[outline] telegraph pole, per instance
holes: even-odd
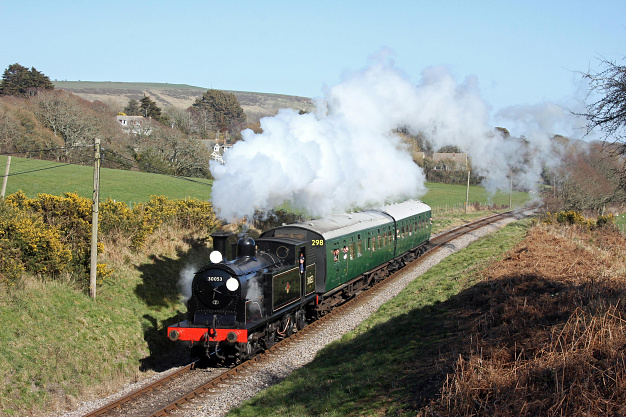
[[[98,219],[100,178],[100,163],[101,159],[100,150],[100,138],[95,138],[94,146],[95,150],[94,163],[94,178],[92,220],[91,254],[90,281],[90,295],[94,300],[96,297],[97,258],[98,226]]]
[[[0,196],[3,200],[4,199],[5,195],[8,177],[10,170],[11,156],[8,156],[7,161],[5,173],[3,180],[3,183],[1,192]]]

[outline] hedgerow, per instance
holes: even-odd
[[[100,204],[100,230],[104,234],[116,238],[127,238],[131,240],[131,249],[138,250],[143,247],[148,237],[164,224],[171,224],[184,229],[197,232],[209,232],[216,228],[219,224],[210,202],[189,198],[182,200],[170,200],[163,196],[152,196],[148,202],[138,204],[131,208],[124,203],[117,202],[109,199]]]
[[[76,278],[79,283],[87,284],[89,274],[92,219],[92,200],[68,192],[61,196],[38,194],[36,198],[29,198],[21,191],[6,197],[0,204],[0,281],[12,284],[26,271],[42,276],[54,277],[64,272]],[[162,225],[168,224],[194,232],[213,231],[219,223],[210,203],[196,199],[170,200],[163,196],[152,196],[148,202],[138,204],[131,208],[126,204],[109,199],[99,204],[99,235],[98,250],[100,254],[105,249],[102,241],[113,240],[117,243],[128,242],[129,249],[136,251],[143,248],[148,238]],[[105,264],[97,264],[98,284],[111,277],[113,271]]]

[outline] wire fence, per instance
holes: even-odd
[[[71,163],[57,160],[50,160],[31,157],[46,154],[50,155],[55,152],[79,149],[89,149],[94,147],[94,145],[76,145],[66,147],[42,149],[28,151],[10,152],[0,153],[0,156],[16,156],[31,159],[38,159],[42,161],[48,161],[48,163],[36,168],[16,172],[15,170],[7,175],[0,175],[9,177],[41,171],[65,167],[71,165],[88,165],[93,164],[94,158],[93,153],[85,155],[78,159],[74,159]],[[121,166],[125,169],[135,166],[139,168],[144,172],[148,172],[166,175],[170,177],[210,187],[211,185],[193,178],[180,175],[176,175],[146,163],[122,155],[114,151],[102,147],[100,157],[102,161],[105,157],[105,155],[109,155],[108,161]],[[27,161],[12,161],[12,167]]]
[[[432,216],[440,215],[451,214],[461,214],[465,213],[465,202],[458,203],[441,205],[431,205]],[[468,211],[475,211],[477,207],[482,210],[487,209],[497,209],[508,208],[508,205],[502,206],[494,206],[493,204],[486,202],[471,202],[468,207]]]

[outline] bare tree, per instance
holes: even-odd
[[[34,98],[37,106],[35,112],[43,125],[52,129],[55,135],[60,135],[64,140],[66,151],[66,156],[69,162],[76,158],[76,153],[74,148],[81,146],[87,146],[93,143],[94,138],[98,133],[100,127],[96,115],[87,102],[79,98],[61,90],[53,90],[53,91],[41,93]]]
[[[589,81],[590,89],[588,97],[591,101],[587,106],[587,112],[581,115],[587,118],[587,128],[588,132],[599,129],[609,142],[625,142],[626,136],[626,66],[618,65],[614,62],[606,59],[601,59],[600,63],[603,69],[596,72],[589,71],[581,75]]]
[[[217,130],[213,122],[212,113],[208,110],[204,108],[191,106],[189,110],[190,112],[192,122],[195,128],[193,133],[197,133],[202,139],[208,139],[211,135],[211,131]]]
[[[169,121],[172,128],[175,128],[188,135],[191,134],[192,128],[192,120],[190,111],[171,106],[166,108],[164,112],[165,115]]]
[[[592,210],[601,211],[607,204],[624,201],[625,195],[624,189],[620,185],[620,179],[616,173],[624,169],[624,160],[608,147],[598,142],[589,145],[588,149],[571,149],[567,158],[568,163],[562,165],[558,171],[554,173],[554,185],[557,189],[563,208],[579,210]]]

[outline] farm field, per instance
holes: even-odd
[[[193,178],[187,180],[181,177],[174,177],[166,175],[102,168],[100,175],[101,182],[100,195],[101,201],[109,198],[130,204],[148,201],[152,195],[163,195],[172,199],[183,199],[189,197],[206,200],[210,197],[212,180]],[[33,198],[40,193],[45,193],[55,195],[61,195],[66,192],[74,192],[85,198],[92,198],[93,190],[93,167],[87,166],[64,164],[55,162],[33,159],[12,157],[9,175],[6,194],[12,194],[19,190],[23,191],[28,197]],[[0,155],[0,171],[3,176],[7,158]]]
[[[130,204],[147,201],[153,195],[162,195],[171,199],[182,199],[188,197],[205,200],[210,198],[212,180],[194,178],[187,179],[165,175],[103,168],[101,172],[101,186],[100,193],[101,201],[109,198]],[[91,198],[93,191],[93,166],[70,165],[42,160],[12,157],[11,170],[7,185],[6,195],[22,190],[28,197],[34,198],[40,192],[59,196],[66,192],[75,192],[82,197]],[[426,184],[430,191],[421,199],[433,207],[436,212],[463,206],[466,198],[466,187],[461,185],[430,183]],[[479,186],[470,186],[470,204],[475,202],[502,205],[509,205],[509,193],[498,193],[494,196],[489,196],[485,189]],[[529,194],[524,192],[513,192],[513,206],[519,206],[530,199]],[[4,173],[7,157],[0,155],[0,176]]]

